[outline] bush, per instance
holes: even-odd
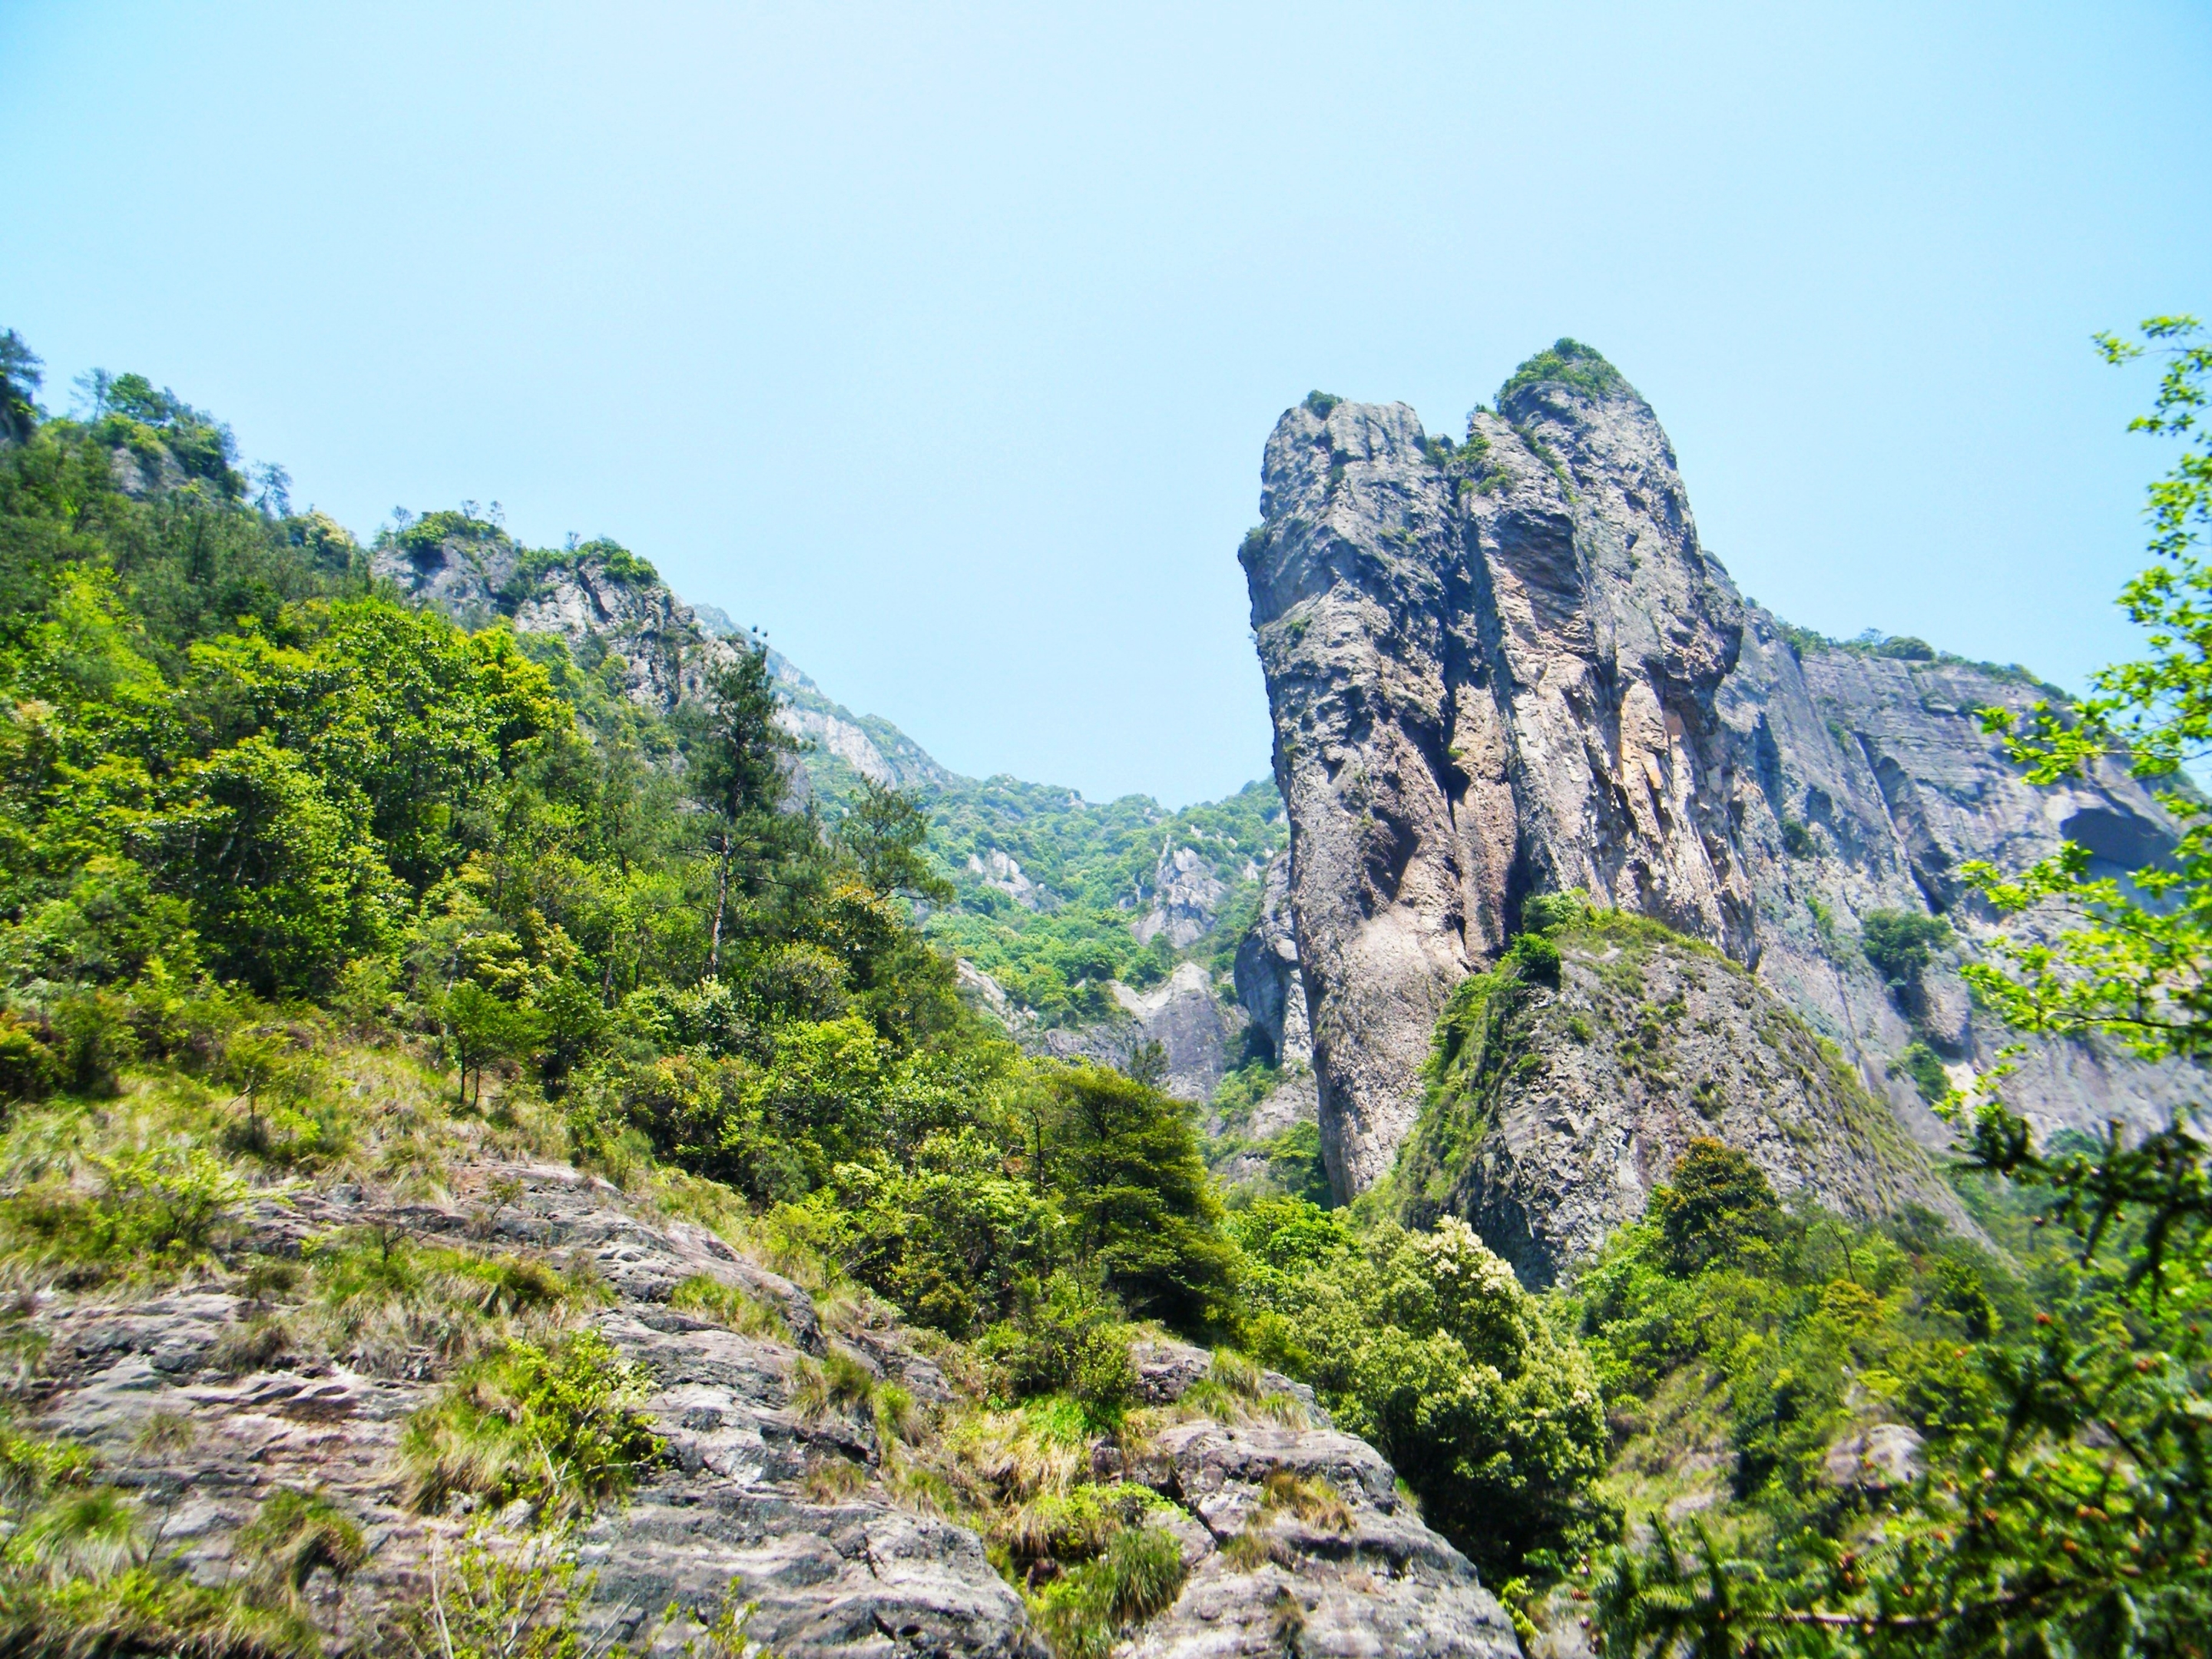
[[[1657,1224],[1664,1262],[1671,1272],[1686,1278],[1716,1262],[1766,1259],[1783,1226],[1784,1216],[1766,1177],[1742,1152],[1708,1138],[1693,1139],[1672,1170],[1671,1184],[1656,1188],[1650,1202],[1650,1214]]]
[[[1589,908],[1587,894],[1577,889],[1558,892],[1540,892],[1529,895],[1522,904],[1522,926],[1525,931],[1540,933],[1578,923],[1589,918]]]
[[[646,1417],[632,1408],[650,1389],[649,1376],[596,1333],[584,1330],[546,1347],[515,1340],[465,1370],[437,1399],[415,1412],[402,1434],[401,1457],[407,1472],[407,1502],[422,1513],[440,1513],[453,1496],[467,1493],[501,1504],[520,1498],[542,1519],[584,1511],[627,1492],[641,1471],[658,1460],[663,1448]]]
[[[100,1190],[90,1196],[58,1182],[34,1188],[0,1202],[0,1228],[9,1258],[33,1277],[78,1288],[120,1279],[162,1279],[214,1266],[213,1252],[246,1188],[218,1160],[205,1151],[164,1146],[91,1160],[100,1176]]]
[[[1462,1221],[1449,1217],[1431,1233],[1413,1233],[1384,1223],[1355,1243],[1334,1215],[1279,1200],[1239,1228],[1262,1264],[1250,1287],[1293,1335],[1275,1357],[1303,1371],[1344,1429],[1374,1441],[1418,1492],[1425,1516],[1488,1572],[1508,1572],[1537,1550],[1563,1551],[1589,1542],[1609,1522],[1594,1486],[1605,1470],[1608,1443],[1597,1381],[1577,1347],[1551,1328],[1540,1304]]]
[[[1017,1401],[1036,1395],[1065,1394],[1074,1398],[1091,1421],[1104,1426],[1118,1422],[1135,1389],[1130,1334],[1112,1299],[1097,1288],[1063,1269],[1031,1291],[1013,1318],[987,1330],[978,1346],[994,1369],[1002,1398]]]
[[[1950,927],[1940,918],[1919,913],[1891,909],[1878,909],[1867,912],[1861,920],[1862,949],[1867,958],[1894,988],[1911,984],[1932,960],[1932,950],[1948,946],[1952,938]]]
[[[250,1567],[255,1578],[289,1598],[301,1598],[315,1571],[326,1570],[343,1580],[368,1559],[368,1547],[360,1528],[337,1506],[319,1494],[282,1487],[262,1504],[253,1520],[235,1534],[234,1550]]]
[[[1048,1587],[1037,1603],[1038,1622],[1058,1659],[1104,1659],[1127,1631],[1171,1606],[1186,1577],[1180,1547],[1172,1534],[1156,1528],[1125,1528],[1116,1532],[1100,1555],[1070,1570]]]

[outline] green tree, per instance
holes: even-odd
[[[529,1052],[541,1035],[540,1024],[532,1010],[507,1001],[471,981],[462,981],[446,994],[441,1012],[447,1040],[458,1073],[458,1104],[469,1108],[481,1103],[483,1073],[486,1066]]]
[[[786,764],[802,745],[776,721],[779,707],[765,642],[755,642],[714,669],[705,704],[694,711],[688,780],[691,792],[710,818],[709,848],[715,866],[715,894],[710,932],[708,973],[719,972],[733,872],[742,854],[769,857],[787,837],[775,822],[787,785]]]
[[[1103,1275],[1105,1285],[1133,1313],[1186,1329],[1200,1328],[1224,1312],[1235,1255],[1217,1229],[1219,1213],[1185,1108],[1134,1079],[1091,1064],[1077,1064],[1058,1069],[1050,1078],[1051,1115],[1045,1133],[1046,1174],[1071,1222],[1075,1255]]]
[[[1734,1261],[1765,1254],[1781,1229],[1784,1215],[1766,1178],[1742,1152],[1708,1138],[1693,1139],[1673,1169],[1670,1184],[1656,1188],[1650,1203],[1650,1216],[1657,1223],[1668,1270],[1685,1277],[1716,1261]]]
[[[1878,1531],[1849,1540],[1805,1533],[1757,1556],[1737,1556],[1702,1528],[1685,1545],[1658,1522],[1652,1551],[1617,1554],[1597,1585],[1598,1620],[1613,1655],[2203,1656],[2212,1627],[2212,1168],[2193,1105],[2158,1132],[2131,1142],[2116,1124],[2101,1144],[2045,1146],[2003,1101],[2002,1075],[1988,1078],[1970,1100],[1974,1162],[2038,1197],[2071,1243],[2076,1272],[2020,1343],[1986,1340],[1972,1351],[1978,1386],[1963,1389],[1918,1484],[1896,1496]],[[1966,972],[1983,998],[2028,1032],[2112,1038],[2148,1058],[2201,1059],[2212,1047],[2212,818],[2178,775],[2212,742],[2212,573],[2201,551],[2212,520],[2212,433],[2202,418],[2212,390],[2212,352],[2189,317],[2148,321],[2142,342],[2100,339],[2115,364],[2158,349],[2166,361],[2154,408],[2133,428],[2179,441],[2179,458],[2148,494],[2154,564],[2123,590],[2123,606],[2148,633],[2148,655],[2100,673],[2093,696],[2069,709],[2041,703],[2023,720],[1996,708],[1983,714],[2038,783],[2120,767],[2158,785],[2183,832],[2169,863],[2120,880],[2091,877],[2087,851],[2073,844],[2015,877],[1981,864],[1966,872],[2001,914],[2043,906],[2071,920],[1998,945]],[[1960,1316],[1989,1326],[1984,1310],[1967,1305]]]
[[[33,398],[43,381],[43,362],[12,328],[0,332],[0,441],[27,442],[37,425],[38,415]]]
[[[901,892],[939,904],[951,903],[955,895],[951,884],[936,872],[924,852],[929,836],[929,823],[915,793],[865,779],[837,828],[837,840],[872,891],[883,897]]]

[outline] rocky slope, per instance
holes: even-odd
[[[2167,843],[2172,829],[2149,794],[2115,769],[2075,787],[2031,788],[1971,718],[1977,705],[2030,702],[2043,693],[2026,674],[1936,659],[1881,656],[1810,641],[1744,601],[1700,543],[1669,444],[1647,404],[1595,353],[1535,358],[1455,444],[1425,434],[1410,408],[1313,398],[1284,414],[1266,448],[1261,523],[1241,550],[1274,723],[1276,772],[1291,820],[1291,892],[1332,1178],[1348,1194],[1383,1176],[1413,1123],[1431,1027],[1450,988],[1498,957],[1529,893],[1573,888],[1717,945],[1847,1050],[1869,1088],[1929,1129],[1891,1064],[1916,1037],[1953,1062],[1986,1063],[1999,1037],[1974,1016],[1949,965],[1939,963],[1906,997],[1893,993],[1856,945],[1859,920],[1876,908],[1943,914],[1970,939],[1980,926],[1955,874],[1969,856],[2015,863],[2051,850],[2070,826],[2127,863]],[[2021,1104],[2046,1123],[2154,1115],[2172,1080],[2070,1048],[2038,1054],[2021,1080]]]
[[[1025,946],[1020,917],[1086,904],[1116,939],[1184,954],[1242,928],[1267,859],[1285,835],[1270,786],[1254,786],[1237,797],[1171,813],[1141,798],[1094,804],[1071,792],[1001,777],[975,781],[948,771],[890,722],[840,706],[787,659],[771,652],[787,728],[809,744],[802,760],[806,788],[831,803],[848,798],[860,780],[920,791],[935,821],[935,848],[947,861],[959,909],[976,917],[1006,946],[970,973],[980,1004],[1022,1035],[1035,1036],[1036,1011],[987,969],[1048,956],[1058,939]],[[738,633],[721,610],[681,602],[646,562],[613,543],[592,542],[560,551],[524,549],[495,525],[462,513],[435,513],[380,539],[371,556],[372,574],[471,628],[504,618],[520,632],[560,638],[573,659],[620,696],[664,716],[704,693],[713,670],[735,650]],[[1073,1022],[1061,1046],[1114,1061],[1147,1039],[1168,1043],[1176,1085],[1202,1100],[1238,1056],[1242,1016],[1230,1005],[1206,1013],[1183,991],[1162,1007],[1158,994],[1119,989],[1120,1011]]]
[[[714,666],[730,657],[737,634],[726,614],[713,605],[697,609],[679,600],[647,563],[612,543],[590,542],[561,554],[524,549],[495,526],[459,514],[428,515],[378,545],[371,557],[372,574],[469,627],[504,617],[520,632],[557,636],[585,669],[607,676],[618,693],[664,715],[703,694]],[[888,721],[854,714],[823,695],[811,680],[779,654],[770,655],[785,702],[787,727],[814,745],[808,763],[816,787],[841,793],[854,776],[897,787],[941,786],[952,776]]]
[[[934,1437],[969,1403],[908,1333],[849,1299],[824,1305],[699,1225],[672,1218],[566,1165],[481,1160],[448,1171],[449,1197],[410,1200],[349,1180],[263,1197],[240,1239],[236,1279],[162,1291],[42,1294],[9,1352],[44,1353],[20,1404],[17,1427],[83,1446],[159,1520],[159,1547],[202,1583],[220,1584],[235,1574],[238,1534],[280,1490],[317,1492],[364,1531],[367,1559],[343,1577],[325,1566],[309,1574],[305,1604],[333,1652],[365,1652],[390,1641],[394,1618],[425,1595],[432,1558],[459,1548],[466,1516],[416,1513],[404,1500],[401,1433],[447,1368],[425,1340],[315,1341],[313,1314],[253,1263],[295,1261],[319,1239],[374,1237],[387,1254],[429,1244],[539,1260],[605,1289],[588,1321],[653,1379],[647,1410],[666,1449],[624,1505],[604,1511],[580,1535],[580,1562],[597,1577],[582,1625],[644,1651],[672,1656],[732,1596],[757,1604],[747,1632],[780,1655],[1046,1659],[1022,1595],[994,1569],[977,1534],[939,1511],[936,1486],[901,1478],[914,1460],[953,1469],[961,1453]],[[1517,1652],[1509,1622],[1462,1556],[1419,1522],[1372,1447],[1331,1429],[1307,1392],[1273,1376],[1210,1387],[1204,1408],[1176,1403],[1218,1370],[1206,1352],[1159,1340],[1136,1350],[1143,1431],[1095,1445],[1077,1480],[1139,1483],[1169,1501],[1146,1512],[1176,1537],[1189,1575],[1177,1600],[1136,1638],[1148,1656],[1279,1652],[1285,1629],[1303,1625],[1304,1651],[1352,1656],[1409,1644],[1420,1655],[1490,1659]],[[878,1414],[809,1391],[809,1368],[833,1352],[915,1402],[917,1447],[890,1437]],[[775,1316],[750,1334],[670,1304],[678,1285],[704,1277],[741,1291]],[[1271,1475],[1332,1496],[1318,1516],[1279,1504]]]
[[[1616,1226],[1639,1218],[1693,1137],[1713,1137],[1746,1151],[1781,1195],[1867,1222],[1919,1205],[1970,1232],[1972,1223],[1887,1104],[1871,1096],[1853,1068],[1741,966],[1717,951],[1635,919],[1606,918],[1557,930],[1559,969],[1549,979],[1508,971],[1464,982],[1445,1017],[1443,1070],[1392,1176],[1402,1207],[1417,1223],[1460,1214],[1533,1286],[1551,1285],[1572,1261],[1593,1254]]]

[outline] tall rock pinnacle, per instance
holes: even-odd
[[[1911,1042],[1929,1036],[1952,1061],[1978,1049],[1947,967],[1908,1009],[1835,927],[1876,908],[1948,908],[1960,896],[1929,878],[1966,856],[2021,855],[2056,844],[2063,805],[2021,782],[1972,719],[1973,702],[2033,701],[2033,682],[1998,672],[1929,696],[1915,678],[1960,672],[1951,663],[1802,661],[1786,629],[1744,603],[1699,541],[1670,443],[1644,399],[1598,354],[1565,340],[1522,366],[1457,444],[1426,435],[1411,408],[1313,398],[1284,413],[1265,449],[1261,523],[1241,549],[1273,722],[1276,774],[1292,821],[1291,895],[1311,1018],[1326,1158],[1340,1194],[1358,1192],[1388,1172],[1419,1111],[1433,1020],[1453,985],[1498,957],[1529,893],[1581,888],[1598,904],[1653,917],[1753,969],[1848,1053],[1871,1088],[1929,1139],[1939,1131],[1887,1065]],[[2154,848],[2171,830],[2146,793],[2117,774],[2079,791]],[[2066,1108],[2111,1103],[2100,1058],[2058,1067]],[[1964,777],[1979,792],[1974,811],[1944,812]]]

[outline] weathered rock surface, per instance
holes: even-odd
[[[872,1427],[834,1411],[812,1416],[793,1405],[793,1379],[802,1356],[828,1346],[811,1299],[797,1287],[749,1263],[703,1228],[639,1216],[613,1190],[562,1166],[478,1167],[476,1185],[504,1176],[520,1184],[507,1200],[471,1206],[379,1202],[348,1188],[261,1206],[252,1248],[281,1255],[336,1226],[365,1226],[534,1249],[596,1273],[613,1293],[595,1322],[621,1351],[652,1369],[657,1389],[647,1403],[670,1454],[624,1510],[605,1514],[584,1535],[583,1560],[599,1573],[592,1619],[677,1652],[687,1630],[658,1622],[670,1601],[712,1609],[738,1590],[759,1604],[750,1632],[782,1654],[1042,1657],[1020,1599],[991,1567],[973,1533],[897,1505],[874,1478],[880,1457]],[[317,1619],[343,1651],[365,1647],[384,1616],[422,1593],[428,1548],[451,1546],[460,1523],[417,1516],[401,1508],[394,1455],[403,1419],[431,1395],[429,1353],[363,1370],[358,1362],[278,1353],[239,1376],[220,1367],[225,1341],[255,1310],[229,1294],[188,1291],[137,1303],[50,1302],[33,1317],[52,1340],[31,1428],[92,1446],[124,1485],[140,1489],[195,1577],[212,1583],[229,1571],[233,1534],[277,1487],[319,1488],[364,1527],[371,1561],[341,1586],[320,1574],[312,1588]],[[743,1336],[667,1308],[672,1286],[697,1273],[737,1285],[781,1310],[793,1341]],[[848,1350],[925,1403],[950,1397],[941,1376],[891,1330],[852,1330]],[[847,1495],[817,1500],[808,1476],[825,1466],[845,1467]]]
[[[1115,981],[1111,988],[1125,1018],[1111,1023],[1041,1032],[1032,1040],[1037,1049],[1060,1058],[1085,1057],[1120,1069],[1130,1066],[1142,1044],[1159,1042],[1168,1067],[1162,1086],[1175,1098],[1200,1102],[1209,1100],[1226,1073],[1243,1032],[1242,1010],[1224,1005],[1203,966],[1185,961],[1162,983],[1141,993]]]
[[[1261,915],[1240,944],[1234,961],[1233,977],[1238,998],[1256,1028],[1265,1033],[1276,1062],[1285,1066],[1310,1066],[1312,1060],[1312,1041],[1304,983],[1299,967],[1294,917],[1290,892],[1290,859],[1286,851],[1270,860],[1264,875]]]
[[[504,617],[520,632],[558,636],[586,671],[611,674],[622,695],[664,714],[705,692],[713,669],[729,659],[744,641],[724,611],[685,605],[641,562],[590,543],[548,564],[541,553],[526,568],[522,549],[491,525],[478,523],[471,532],[410,549],[394,544],[376,550],[371,573],[467,627],[480,628]],[[854,715],[822,694],[812,680],[775,652],[769,659],[786,703],[781,719],[787,728],[814,746],[809,767],[841,767],[882,785],[942,784],[951,776],[889,721]]]
[[[1409,1215],[1425,1224],[1443,1212],[1463,1216],[1532,1287],[1551,1285],[1571,1262],[1595,1253],[1614,1228],[1639,1217],[1692,1138],[1713,1137],[1746,1152],[1785,1200],[1802,1196],[1834,1212],[1871,1221],[1917,1204],[1972,1231],[1960,1204],[1886,1104],[1870,1096],[1850,1066],[1748,971],[1716,952],[1617,930],[1626,937],[1568,933],[1558,983],[1499,987],[1450,1091],[1421,1117],[1395,1175]]]
[[[1370,1444],[1324,1426],[1260,1420],[1226,1424],[1204,1417],[1165,1429],[1133,1462],[1129,1474],[1173,1500],[1204,1528],[1184,1541],[1190,1573],[1176,1602],[1139,1632],[1123,1650],[1132,1659],[1222,1659],[1238,1654],[1276,1659],[1285,1652],[1364,1659],[1383,1654],[1503,1659],[1521,1652],[1510,1620],[1462,1553],[1426,1527],[1398,1492],[1395,1471]],[[1271,1476],[1336,1500],[1334,1513],[1303,1512],[1268,1492]],[[1204,1373],[1194,1364],[1182,1367],[1182,1389]],[[1167,1382],[1157,1390],[1174,1399],[1182,1390]]]
[[[1184,949],[1211,931],[1229,888],[1203,854],[1193,848],[1163,846],[1153,878],[1151,907],[1133,924],[1132,932],[1140,945],[1163,936],[1174,949]]]
[[[1948,968],[1930,974],[1922,1007],[1903,1009],[1855,947],[1856,919],[1875,908],[1939,908],[1970,935],[1979,925],[1955,878],[1967,856],[2016,863],[2051,849],[2070,823],[2124,864],[2167,845],[2172,830],[2148,793],[2115,770],[2057,791],[2029,787],[1970,717],[1975,706],[2041,696],[2027,676],[1948,663],[1894,661],[1804,641],[1744,601],[1700,544],[1669,444],[1649,407],[1617,374],[1586,372],[1513,386],[1457,447],[1430,438],[1407,407],[1310,400],[1284,415],[1266,447],[1261,525],[1241,550],[1275,731],[1275,769],[1291,819],[1290,900],[1310,1009],[1326,1154],[1340,1192],[1359,1191],[1387,1172],[1419,1109],[1418,1075],[1443,997],[1505,946],[1528,893],[1581,887],[1600,902],[1661,920],[1749,965],[1858,1061],[1869,1085],[1911,1112],[1911,1089],[1887,1072],[1917,1030],[1954,1059],[1987,1060],[1997,1038],[1976,1021]],[[2029,1065],[2015,1090],[2024,1105],[2053,1121],[2155,1114],[2172,1080],[2071,1049]]]

